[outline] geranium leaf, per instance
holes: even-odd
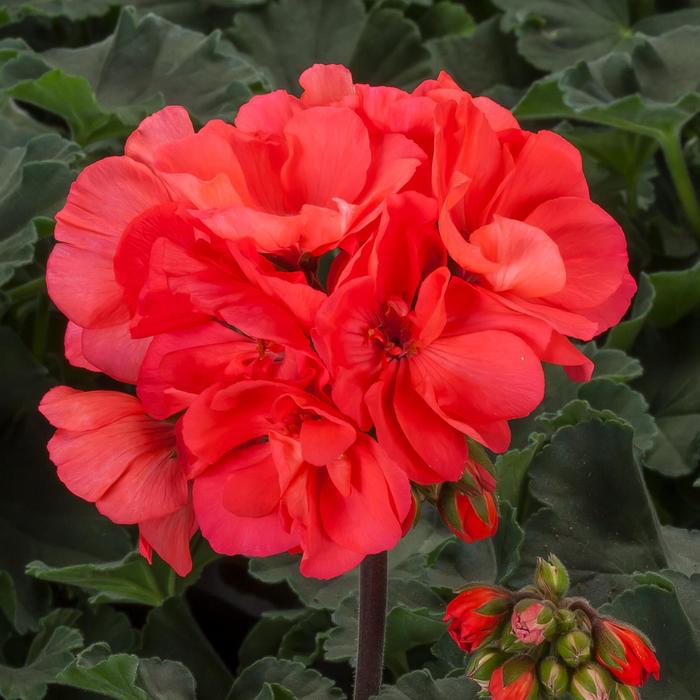
[[[610,330],[605,341],[605,348],[615,348],[625,351],[629,351],[641,331],[654,303],[656,293],[655,289],[646,273],[642,273],[638,281],[638,290],[632,304],[628,317]]]
[[[155,555],[151,565],[139,554],[132,551],[120,560],[109,562],[97,562],[61,567],[52,567],[40,561],[33,561],[27,565],[27,574],[38,579],[78,586],[92,592],[91,602],[126,602],[139,603],[152,606],[160,606],[167,598],[181,593],[198,579],[204,566],[217,556],[201,538],[197,538],[193,554],[193,570],[185,577],[177,577],[167,564]]]
[[[518,54],[512,37],[501,31],[498,17],[493,17],[477,25],[473,33],[468,36],[443,36],[425,42],[431,54],[431,64],[433,73],[443,70],[447,71],[462,87],[476,95],[492,90],[498,86],[526,86],[531,80],[531,70]]]
[[[700,110],[700,78],[688,66],[695,65],[700,59],[700,27],[684,27],[658,37],[637,38],[633,50],[627,53],[611,53],[595,61],[581,63],[558,74],[535,83],[516,107],[516,115],[523,119],[550,118],[575,118],[627,130],[649,136],[661,142],[670,138]]]
[[[688,316],[673,327],[661,331],[651,327],[645,328],[634,349],[645,365],[645,372],[635,385],[646,397],[659,429],[654,448],[645,460],[649,467],[669,477],[678,477],[694,473],[700,464],[700,360],[697,349],[700,338],[700,331],[697,313]]]
[[[46,629],[42,630],[29,651],[25,665],[18,668],[0,665],[0,695],[7,700],[41,700],[46,693],[47,685],[73,660],[73,651],[82,646],[83,640],[79,632],[75,629],[61,625],[50,630]]]
[[[261,76],[217,31],[207,36],[181,27],[155,15],[138,16],[129,8],[122,10],[114,33],[103,41],[76,49],[55,49],[36,55],[25,46],[15,45],[6,49],[0,84],[7,94],[52,112],[66,120],[77,142],[85,144],[114,136],[125,135],[141,118],[167,104],[183,104],[198,121],[218,117],[230,119],[238,105],[251,95],[249,86],[260,83]]]
[[[244,670],[237,678],[226,700],[256,700],[266,683],[278,685],[300,700],[316,698],[341,698],[345,697],[341,690],[334,686],[333,681],[322,676],[317,671],[305,668],[301,663],[267,657],[259,660]]]
[[[44,132],[27,117],[17,111],[5,100],[4,108],[0,112],[0,202],[0,286],[7,282],[18,268],[33,261],[37,233],[32,219],[39,216],[52,216],[62,204],[75,174],[71,167],[81,153],[77,145],[62,138],[56,134]]]
[[[663,568],[670,565],[662,534],[639,468],[634,458],[631,428],[616,419],[602,422],[599,418],[560,428],[546,447],[536,456],[530,469],[530,490],[535,499],[546,507],[530,517],[524,525],[525,538],[521,552],[521,565],[510,583],[520,585],[529,579],[537,557],[551,551],[561,558],[570,571],[573,591],[591,597],[597,604],[605,600],[611,591],[618,591],[628,585],[633,571]]]
[[[382,700],[467,700],[477,697],[478,687],[465,677],[455,678],[433,679],[429,671],[419,670],[405,675],[397,681],[396,686],[383,686],[378,697]]]
[[[627,0],[494,0],[494,4],[505,11],[503,22],[506,28],[515,30],[518,37],[518,49],[534,66],[547,71],[557,70],[582,60],[590,60],[605,54],[627,41],[632,34]]]
[[[142,644],[140,650],[142,656],[156,656],[182,662],[191,672],[197,680],[197,697],[201,700],[220,700],[230,688],[233,677],[212,647],[192,615],[183,596],[167,599],[161,606],[150,612],[142,633]]]
[[[321,0],[274,0],[261,8],[237,13],[230,35],[237,47],[254,59],[258,65],[263,66],[269,75],[272,86],[294,92],[299,92],[298,76],[313,63],[338,63],[349,65],[365,21],[365,10],[361,0],[350,0],[340,3]]]
[[[82,690],[96,693],[119,700],[195,700],[195,682],[188,670],[178,662],[156,658],[141,659],[133,654],[112,654],[109,645],[102,643],[96,643],[82,651],[56,678],[57,683]]]
[[[6,328],[0,328],[0,364],[3,368],[0,378],[0,441],[4,461],[0,473],[0,567],[12,576],[16,593],[15,626],[21,632],[34,628],[46,602],[46,589],[38,582],[24,575],[25,566],[30,560],[40,559],[58,567],[77,563],[98,562],[121,557],[131,548],[125,531],[109,522],[90,505],[71,495],[56,477],[54,468],[49,461],[45,446],[52,431],[36,410],[39,399],[51,385],[45,370],[34,363],[29,352],[16,335]],[[32,517],[27,517],[28,503],[32,508]]]

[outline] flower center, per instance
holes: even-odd
[[[402,300],[388,302],[377,325],[368,329],[368,338],[383,348],[385,362],[405,358],[409,358],[417,354],[418,350],[417,345],[413,337],[414,333],[413,323],[408,317],[408,308]]]

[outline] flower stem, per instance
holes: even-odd
[[[660,142],[672,180],[692,233],[696,238],[700,239],[700,206],[683,154],[679,134],[670,135]]]
[[[367,556],[363,561],[360,568],[360,599],[357,664],[355,679],[354,700],[367,700],[378,693],[382,678],[385,629],[387,608],[387,552]]]

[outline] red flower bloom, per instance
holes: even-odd
[[[488,686],[488,690],[491,695],[492,700],[533,700],[538,697],[538,691],[539,685],[537,679],[534,659],[524,656],[518,656],[507,661],[494,672]]]
[[[193,464],[195,513],[203,533],[216,550],[227,554],[266,555],[294,548],[302,552],[301,572],[319,578],[331,578],[355,566],[367,555],[392,548],[402,535],[402,526],[411,506],[409,483],[404,474],[386,456],[376,442],[356,429],[331,406],[307,393],[277,382],[243,381],[228,387],[215,387],[202,393],[185,415],[182,436],[196,459]]]
[[[80,392],[66,387],[56,387],[45,395],[39,407],[42,413],[57,430],[48,445],[50,455],[57,468],[58,476],[71,492],[88,501],[95,503],[99,511],[117,523],[138,524],[141,532],[142,550],[150,555],[151,547],[181,575],[188,573],[191,567],[189,540],[195,529],[187,482],[181,464],[175,455],[176,437],[174,424],[157,421],[146,415],[140,402],[134,397],[117,392],[105,391]]]
[[[113,392],[78,393],[63,387],[47,394],[41,409],[58,430],[49,447],[66,486],[118,522],[139,523],[143,555],[155,549],[180,572],[188,570],[187,542],[195,526],[190,490],[202,532],[220,552],[263,555],[290,550],[302,552],[302,572],[326,578],[351,568],[366,555],[392,547],[412,521],[409,479],[424,485],[461,480],[443,514],[457,535],[470,542],[493,534],[497,525],[493,478],[468,457],[465,435],[499,452],[509,445],[508,420],[527,415],[543,398],[542,361],[563,365],[576,378],[590,377],[593,365],[562,334],[587,338],[607,327],[623,313],[632,290],[620,228],[589,201],[576,152],[557,136],[523,132],[509,112],[487,98],[470,98],[445,73],[410,92],[356,84],[343,66],[313,66],[300,77],[301,98],[279,91],[250,99],[232,124],[214,120],[195,132],[184,108],[170,106],[145,119],[127,141],[124,156],[106,158],[87,167],[76,180],[56,223],[56,244],[46,269],[49,295],[68,318],[65,353],[71,363],[135,386],[138,399]]]
[[[644,684],[650,675],[659,680],[660,666],[650,642],[642,633],[633,628],[607,618],[601,618],[594,627],[594,634],[596,657],[599,662],[606,667],[615,678],[620,682],[627,685],[640,686]]]
[[[436,111],[436,142],[433,183],[440,206],[440,233],[451,257],[489,293],[496,295],[509,307],[549,322],[557,331],[587,340],[609,328],[622,317],[637,286],[627,271],[626,239],[619,225],[590,199],[578,151],[561,137],[545,130],[535,134],[514,128],[496,131],[483,111],[467,96],[458,103],[445,101]]]
[[[364,245],[339,276],[338,285],[318,313],[313,334],[315,346],[331,372],[333,401],[365,430],[375,425],[379,442],[415,482],[426,484],[460,478],[467,454],[463,433],[497,451],[505,450],[509,441],[508,420],[528,414],[543,398],[543,378],[539,357],[564,364],[578,364],[580,360],[559,343],[564,341],[543,322],[515,312],[461,279],[451,277],[435,227],[434,201],[414,193],[391,198],[371,249]],[[406,248],[406,236],[411,235],[412,245]],[[432,440],[421,438],[427,432]]]
[[[458,594],[447,606],[444,621],[449,623],[448,632],[461,649],[468,653],[472,652],[497,633],[500,626],[509,615],[512,607],[512,600],[509,592],[504,589],[492,586],[475,584]]]

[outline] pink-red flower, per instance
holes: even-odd
[[[149,557],[153,548],[182,576],[191,568],[189,541],[194,529],[194,519],[187,481],[176,447],[176,426],[167,422],[158,421],[147,415],[138,399],[126,394],[110,391],[81,392],[62,386],[48,391],[40,405],[40,411],[57,430],[48,445],[51,458],[56,465],[59,477],[69,490],[80,497],[95,504],[99,511],[117,523],[139,525],[142,551]]]
[[[587,340],[607,329],[622,317],[637,286],[627,271],[626,241],[621,227],[590,199],[578,151],[562,137],[547,131],[532,133],[516,128],[497,130],[476,103],[466,96],[458,101],[446,101],[436,109],[433,184],[440,208],[440,234],[451,257],[463,270],[465,276],[518,312],[544,320],[561,333]]]
[[[50,298],[69,319],[64,346],[70,363],[133,386],[133,393],[76,392],[63,386],[47,394],[41,409],[57,430],[49,451],[66,486],[117,522],[139,524],[144,555],[154,550],[182,574],[190,567],[187,541],[198,527],[218,552],[261,556],[287,551],[302,553],[301,568],[306,575],[330,577],[352,568],[366,555],[392,548],[417,513],[410,486],[455,482],[448,523],[467,542],[492,535],[497,525],[495,482],[474,460],[464,436],[497,452],[508,448],[509,420],[530,414],[544,396],[543,362],[562,365],[575,379],[589,378],[593,365],[566,337],[590,338],[620,319],[633,290],[621,229],[589,199],[576,150],[555,134],[524,132],[509,112],[487,98],[469,96],[445,73],[410,92],[357,84],[343,66],[313,66],[301,75],[301,97],[278,91],[250,99],[231,125],[215,119],[196,131],[183,107],[170,106],[146,118],[126,142],[124,155],[97,160],[80,174],[56,220],[56,241],[46,272]]]
[[[306,393],[279,382],[243,381],[224,388],[214,387],[201,395],[184,417],[183,437],[194,458],[194,507],[202,532],[216,550],[226,554],[266,555],[294,549],[302,553],[301,572],[319,578],[330,578],[358,564],[366,555],[392,548],[402,535],[402,526],[411,506],[409,483],[404,473],[390,460],[376,442],[359,431],[332,406]]]

